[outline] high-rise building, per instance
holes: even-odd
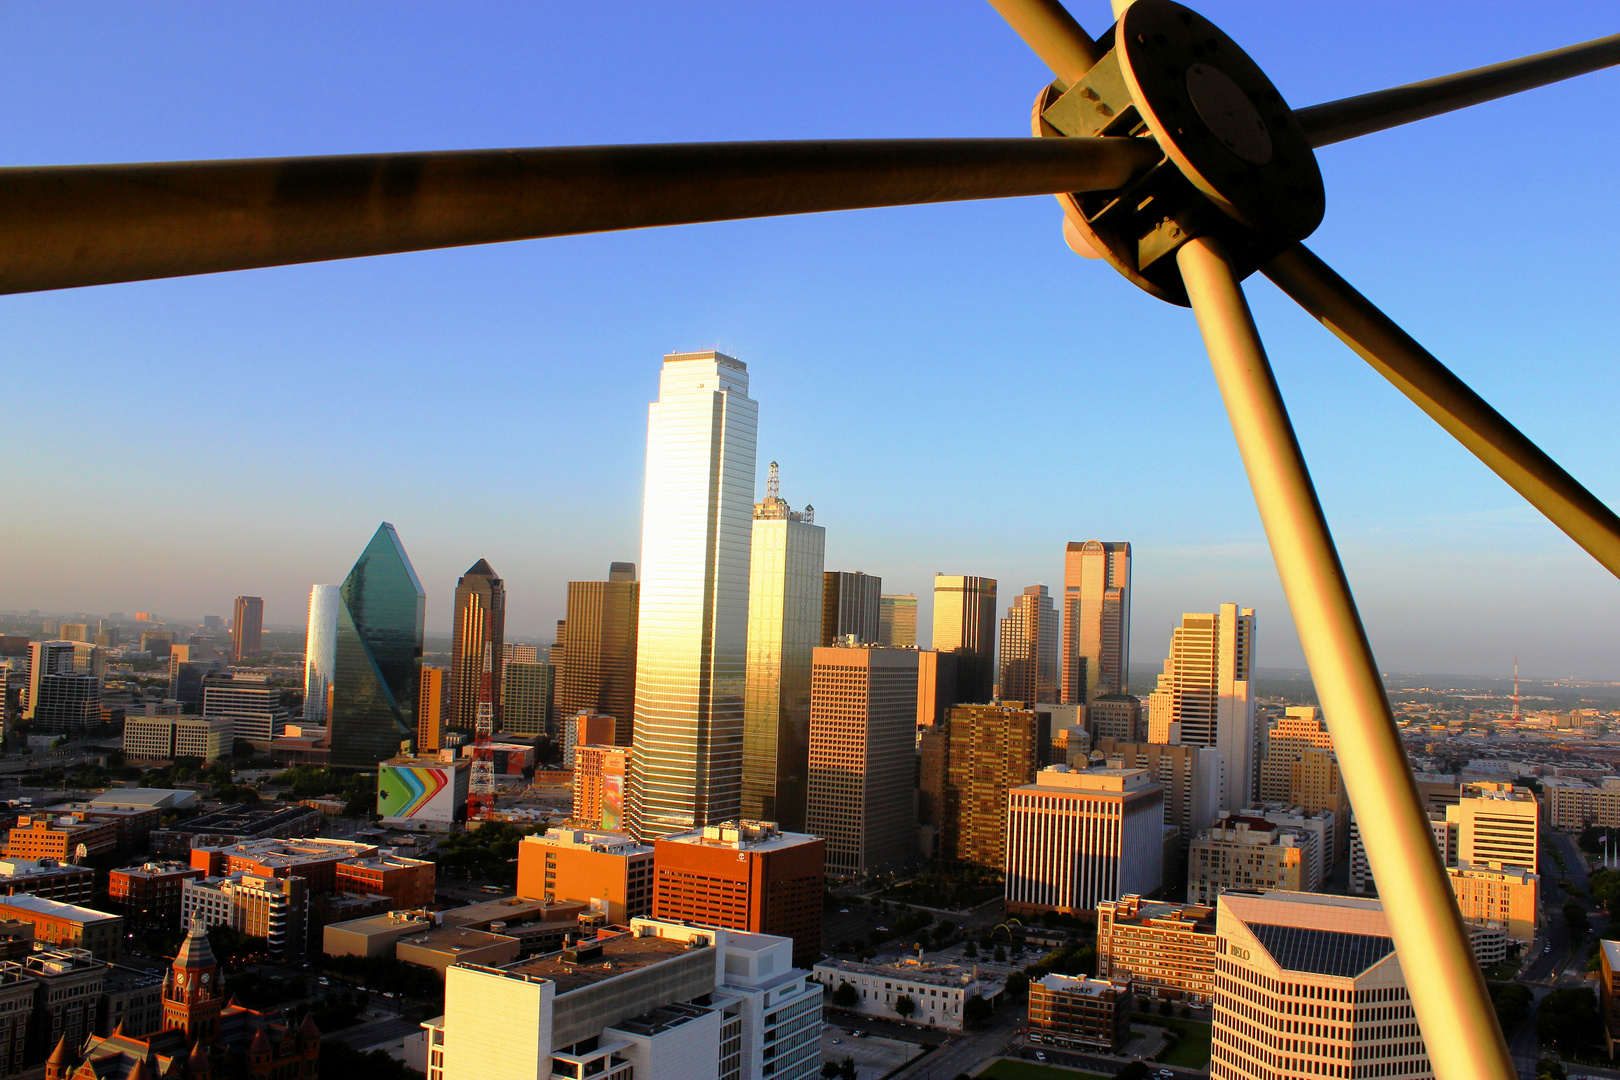
[[[635,750],[630,795],[630,832],[643,840],[740,817],[742,752],[757,405],[749,396],[746,365],[717,352],[667,354],[660,377],[660,399],[650,405],[644,504],[633,745]],[[568,654],[574,655],[575,629],[568,628]]]
[[[24,714],[25,719],[33,719],[42,696],[42,686],[44,678],[49,675],[72,675],[74,668],[74,647],[72,641],[60,640],[56,641],[36,641],[28,643],[28,696]]]
[[[567,589],[566,619],[559,625],[559,643],[566,625],[566,647],[552,652],[554,666],[553,715],[562,720],[588,708],[616,718],[617,726],[613,741],[627,747],[633,742],[636,674],[638,651],[638,622],[642,585],[634,579],[634,563],[613,563],[618,577],[605,582],[569,582]]]
[[[825,841],[807,834],[782,832],[773,822],[727,822],[662,837],[655,842],[654,917],[754,933],[778,934],[794,940],[794,964],[809,966],[820,956],[823,910]]]
[[[1464,784],[1458,806],[1447,808],[1447,819],[1458,822],[1458,862],[1464,866],[1493,867],[1511,866],[1534,871],[1538,864],[1538,804],[1533,792],[1510,783],[1481,782]]]
[[[420,670],[415,741],[417,752],[425,754],[438,751],[443,744],[445,705],[447,697],[449,668],[424,665]]]
[[[522,644],[503,641],[500,659],[501,663],[516,662],[533,663],[541,660],[538,646],[531,644]]]
[[[204,615],[202,624],[205,629],[216,631],[225,629],[223,617],[216,615]]]
[[[1262,818],[1225,814],[1212,827],[1194,839],[1188,858],[1187,898],[1190,903],[1214,905],[1216,897],[1231,889],[1279,889],[1298,892],[1306,888],[1311,860],[1309,834],[1289,831]]]
[[[1131,549],[1129,543],[1092,541],[1068,543],[1065,555],[1064,595],[1061,614],[1063,626],[1062,702],[1089,704],[1097,695],[1128,693],[1131,583]]]
[[[1186,854],[1193,837],[1213,824],[1219,814],[1222,791],[1222,776],[1218,752],[1208,747],[1120,741],[1104,735],[1096,741],[1096,750],[1106,762],[1119,762],[1118,767],[1144,769],[1164,789],[1164,824],[1179,828],[1181,853]]]
[[[859,643],[877,643],[880,635],[881,578],[858,572],[824,571],[823,580],[820,645],[826,647],[850,637]]]
[[[1161,889],[1164,842],[1163,790],[1145,770],[1100,768],[1073,771],[1065,764],[1040,769],[1033,783],[1013,788],[1009,795],[1006,825],[1005,894],[1008,914],[1027,915],[1054,912],[1072,916],[1094,909],[1099,902],[1131,893],[1142,895]]]
[[[143,631],[140,635],[139,644],[140,650],[149,653],[152,660],[167,658],[175,636],[169,631]]]
[[[826,874],[843,878],[867,877],[901,868],[914,849],[917,688],[918,651],[879,647],[834,647],[815,649],[808,754],[808,810],[805,831],[826,840]]]
[[[564,719],[562,725],[563,768],[574,768],[576,750],[587,745],[615,745],[614,738],[617,727],[616,718],[590,709],[582,709],[577,713]]]
[[[619,832],[553,827],[543,835],[527,835],[518,846],[517,894],[521,897],[596,907],[611,925],[625,926],[630,920],[651,914],[654,879],[653,846],[638,843]],[[622,755],[628,753],[628,747],[600,747]]]
[[[335,673],[337,621],[341,603],[340,586],[331,584],[318,584],[311,587],[306,638],[303,720],[312,724],[323,724],[328,720],[327,704]]]
[[[382,523],[340,588],[334,688],[328,738],[331,765],[370,769],[400,753],[401,744],[414,740],[418,715],[418,687],[424,637],[425,593],[393,526]]]
[[[75,642],[86,642],[90,640],[89,628],[87,623],[61,623],[58,632],[60,640]]]
[[[742,790],[742,815],[751,820],[775,820],[786,831],[805,831],[811,699],[811,657],[822,636],[825,529],[813,522],[813,509],[796,513],[780,496],[778,463],[770,463],[766,498],[754,506],[748,622]]]
[[[932,647],[937,651],[957,653],[958,700],[967,703],[987,703],[991,701],[995,676],[997,585],[996,579],[970,576],[935,574]]]
[[[1031,585],[1015,598],[1001,624],[1000,694],[1003,699],[1022,701],[1030,704],[1056,702],[1059,691],[1059,616],[1045,585]]]
[[[266,676],[233,675],[226,672],[215,672],[203,679],[202,715],[206,717],[231,719],[234,737],[266,743],[281,733],[289,717],[280,700],[280,688],[270,685]]]
[[[550,723],[554,690],[552,666],[548,662],[511,660],[502,665],[501,687],[503,714],[503,730],[507,735],[538,736],[554,734]]]
[[[1251,804],[1254,794],[1257,745],[1254,704],[1250,681],[1255,647],[1255,618],[1253,609],[1223,603],[1218,613],[1183,615],[1182,624],[1173,631],[1169,654],[1149,703],[1149,741],[1211,746],[1220,751],[1225,774],[1222,809],[1237,810]]]
[[[1215,954],[1215,908],[1207,906],[1145,901],[1140,895],[1128,894],[1116,900],[1099,901],[1096,910],[1097,977],[1128,982],[1136,993],[1151,997],[1172,998],[1198,1004],[1209,1003],[1214,992],[1213,973]]]
[[[259,655],[262,649],[263,598],[251,596],[238,596],[234,601],[231,662],[241,662],[244,658]]]
[[[957,654],[933,649],[919,650],[917,726],[930,728],[944,723],[951,708],[960,703],[957,680]]]
[[[952,708],[943,731],[936,729],[935,752],[925,745],[924,760],[933,768],[925,768],[922,778],[925,796],[938,820],[938,851],[940,859],[999,870],[1005,866],[1008,793],[1017,786],[1033,783],[1049,732],[1042,730],[1047,718],[1016,703],[998,705],[962,705]]]
[[[911,648],[917,646],[917,621],[918,599],[914,593],[902,594],[884,594],[880,596],[879,643],[891,647]]]
[[[501,675],[506,605],[504,583],[482,557],[457,581],[453,621],[448,726],[467,733],[475,732],[480,704],[490,705],[493,721],[492,732],[503,730],[502,715]]]
[[[573,762],[573,803],[571,821],[576,826],[613,831],[622,830],[625,784],[630,771],[631,748],[607,744],[587,744],[574,747]]]
[[[1086,709],[1086,726],[1095,739],[1109,737],[1124,742],[1147,742],[1148,734],[1140,699],[1130,694],[1098,695]]]
[[[1211,1080],[1253,1080],[1256,1076],[1288,1080],[1336,1076],[1377,1077],[1381,1080],[1423,1080],[1434,1075],[1383,911],[1378,901],[1331,895],[1276,892],[1222,894],[1217,907],[1216,987],[1210,1068]]]

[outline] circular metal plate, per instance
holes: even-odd
[[[1173,0],[1136,0],[1126,11],[1115,31],[1120,66],[1138,111],[1170,158],[1195,186],[1231,217],[1263,235],[1280,240],[1304,240],[1319,225],[1326,205],[1322,181],[1312,148],[1284,99],[1263,72],[1239,46],[1205,18]]]

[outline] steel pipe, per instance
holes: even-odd
[[[1102,55],[1102,50],[1058,0],[988,0],[991,5],[1021,38],[1068,88],[1091,69]]]
[[[1620,578],[1620,518],[1374,305],[1301,244],[1295,244],[1262,268],[1262,272],[1469,450],[1613,574]]]
[[[1590,72],[1620,63],[1620,35],[1614,35],[1514,60],[1295,110],[1295,115],[1315,148],[1449,112]]]
[[[1272,371],[1233,267],[1218,241],[1198,237],[1176,253],[1190,302],[1198,321],[1323,710],[1435,1076],[1440,1080],[1512,1080],[1516,1075],[1413,780],[1372,652]]]
[[[810,141],[553,148],[148,164],[0,168],[0,294],[581,233],[823,211],[1113,189],[1160,157],[1150,139],[1094,138]]]

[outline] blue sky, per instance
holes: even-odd
[[[1233,600],[1259,609],[1262,666],[1299,666],[1300,652],[1192,319],[1066,251],[1050,198],[711,224],[0,298],[0,447],[9,480],[0,529],[0,607],[224,614],[237,592],[264,595],[267,624],[300,623],[309,583],[341,580],[380,520],[394,521],[429,592],[429,628],[447,628],[455,575],[484,556],[508,579],[511,633],[547,639],[568,579],[599,578],[611,559],[637,559],[646,410],[664,351],[720,347],[749,363],[762,423],[758,462],[781,461],[785,498],[814,504],[828,531],[828,567],[880,573],[891,590],[926,597],[934,571],[997,576],[1005,598],[1037,580],[1059,586],[1064,542],[1095,537],[1136,544],[1135,664],[1156,662],[1178,613]],[[814,137],[1021,136],[1046,71],[983,2],[925,3],[0,5],[0,163],[22,165],[538,145]],[[1620,498],[1614,353],[1620,219],[1612,211],[1620,73],[1606,72],[1320,151],[1329,214],[1310,245],[1612,505]],[[1620,678],[1618,584],[1265,281],[1248,288],[1382,663],[1392,670],[1507,673],[1517,652],[1528,675]],[[1296,107],[1613,33],[1613,5],[1590,3],[1294,3],[1221,0],[1199,8],[1246,46]],[[1071,5],[1095,33],[1109,18],[1102,0]]]

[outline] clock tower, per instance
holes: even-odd
[[[202,928],[194,924],[190,929],[164,981],[163,994],[164,1028],[184,1031],[187,1042],[211,1043],[218,1037],[220,1015],[224,1003],[219,979],[217,962]]]

